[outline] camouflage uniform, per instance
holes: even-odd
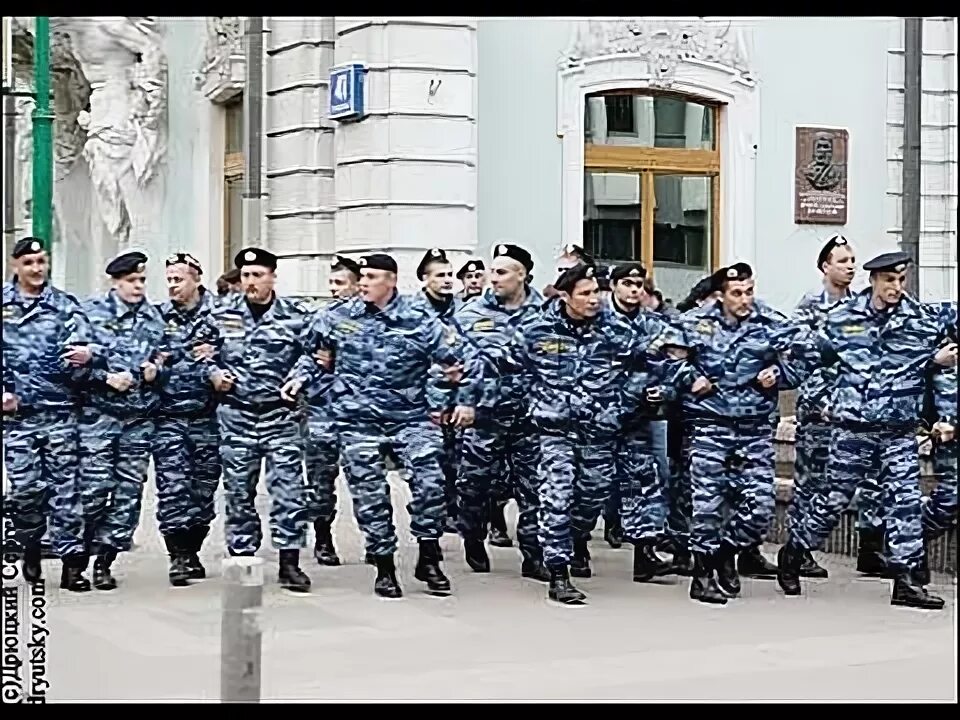
[[[93,331],[93,356],[86,401],[80,421],[81,460],[80,464],[86,537],[93,550],[106,557],[131,548],[133,536],[140,518],[143,487],[146,481],[155,430],[153,414],[159,403],[159,389],[165,378],[163,369],[152,383],[144,379],[141,365],[149,360],[157,364],[164,334],[163,320],[156,308],[145,300],[133,306],[120,299],[114,289],[105,294],[86,301],[85,309]],[[126,392],[116,391],[106,383],[108,373],[125,372],[132,374],[134,382]]]
[[[932,453],[932,460],[937,483],[931,494],[923,499],[922,512],[923,536],[928,541],[933,540],[946,533],[957,524],[957,461],[959,440],[955,437],[947,443],[935,443]],[[957,424],[957,367],[938,369],[933,378],[934,412],[937,420],[948,422],[956,428]]]
[[[506,309],[489,288],[481,297],[463,306],[453,319],[472,350],[484,363],[482,395],[474,426],[465,430],[457,487],[459,503],[458,528],[464,539],[481,542],[486,538],[489,501],[509,494],[517,499],[519,510],[517,533],[521,553],[526,564],[543,562],[537,533],[539,445],[525,411],[523,368],[512,356],[510,345],[521,323],[538,314],[543,298],[536,289],[528,287],[525,303],[515,309]]]
[[[76,475],[79,447],[78,417],[80,400],[77,383],[85,369],[71,369],[59,358],[68,345],[88,343],[90,338],[87,319],[77,299],[47,284],[38,298],[23,297],[18,281],[3,284],[3,391],[15,394],[19,400],[17,411],[3,421],[4,455],[10,489],[4,501],[4,515],[11,517],[15,543],[24,548],[39,548],[40,539],[48,527],[53,552],[61,558],[80,558],[85,554],[80,488]]]
[[[253,555],[262,543],[262,527],[254,502],[262,460],[267,459],[266,481],[271,498],[270,523],[272,545],[281,552],[299,550],[305,543],[309,499],[304,472],[303,414],[296,405],[280,399],[280,389],[294,374],[294,366],[304,359],[313,363],[302,342],[302,334],[309,319],[306,310],[293,300],[275,296],[271,305],[258,321],[242,295],[228,298],[211,312],[210,321],[216,333],[217,353],[208,370],[210,376],[218,368],[229,372],[236,378],[232,388],[221,396],[218,414],[222,470],[226,502],[226,541],[231,555]]]
[[[208,319],[217,302],[210,292],[202,288],[199,303],[192,310],[179,306],[169,300],[157,306],[166,327],[161,349],[166,356],[160,402],[156,415],[156,435],[153,446],[158,500],[157,517],[161,534],[179,544],[178,538],[198,551],[215,516],[214,498],[220,479],[219,443],[215,395],[208,379],[209,365],[204,361],[195,359],[192,354],[194,347],[201,344],[215,345],[215,335]]]

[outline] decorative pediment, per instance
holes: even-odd
[[[572,42],[560,60],[561,69],[575,68],[595,58],[626,55],[646,61],[652,85],[666,88],[672,84],[679,68],[685,63],[704,64],[720,68],[739,77],[744,84],[753,85],[756,79],[751,72],[743,31],[729,20],[706,19],[702,17],[669,19],[640,17],[611,20],[586,20],[577,22]]]
[[[243,91],[246,79],[245,55],[243,48],[243,17],[237,16],[206,17],[207,30],[203,64],[195,77],[195,85],[211,102],[224,103]]]

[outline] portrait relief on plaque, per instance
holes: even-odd
[[[809,127],[796,127],[796,148],[794,192],[795,224],[845,224],[847,220],[849,132],[845,129]]]

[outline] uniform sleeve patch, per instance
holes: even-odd
[[[471,329],[480,332],[489,332],[495,330],[495,323],[493,319],[487,318],[478,320],[474,323]]]

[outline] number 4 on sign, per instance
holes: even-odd
[[[348,98],[348,79],[346,73],[337,75],[334,91],[334,98],[336,102],[346,102]]]

